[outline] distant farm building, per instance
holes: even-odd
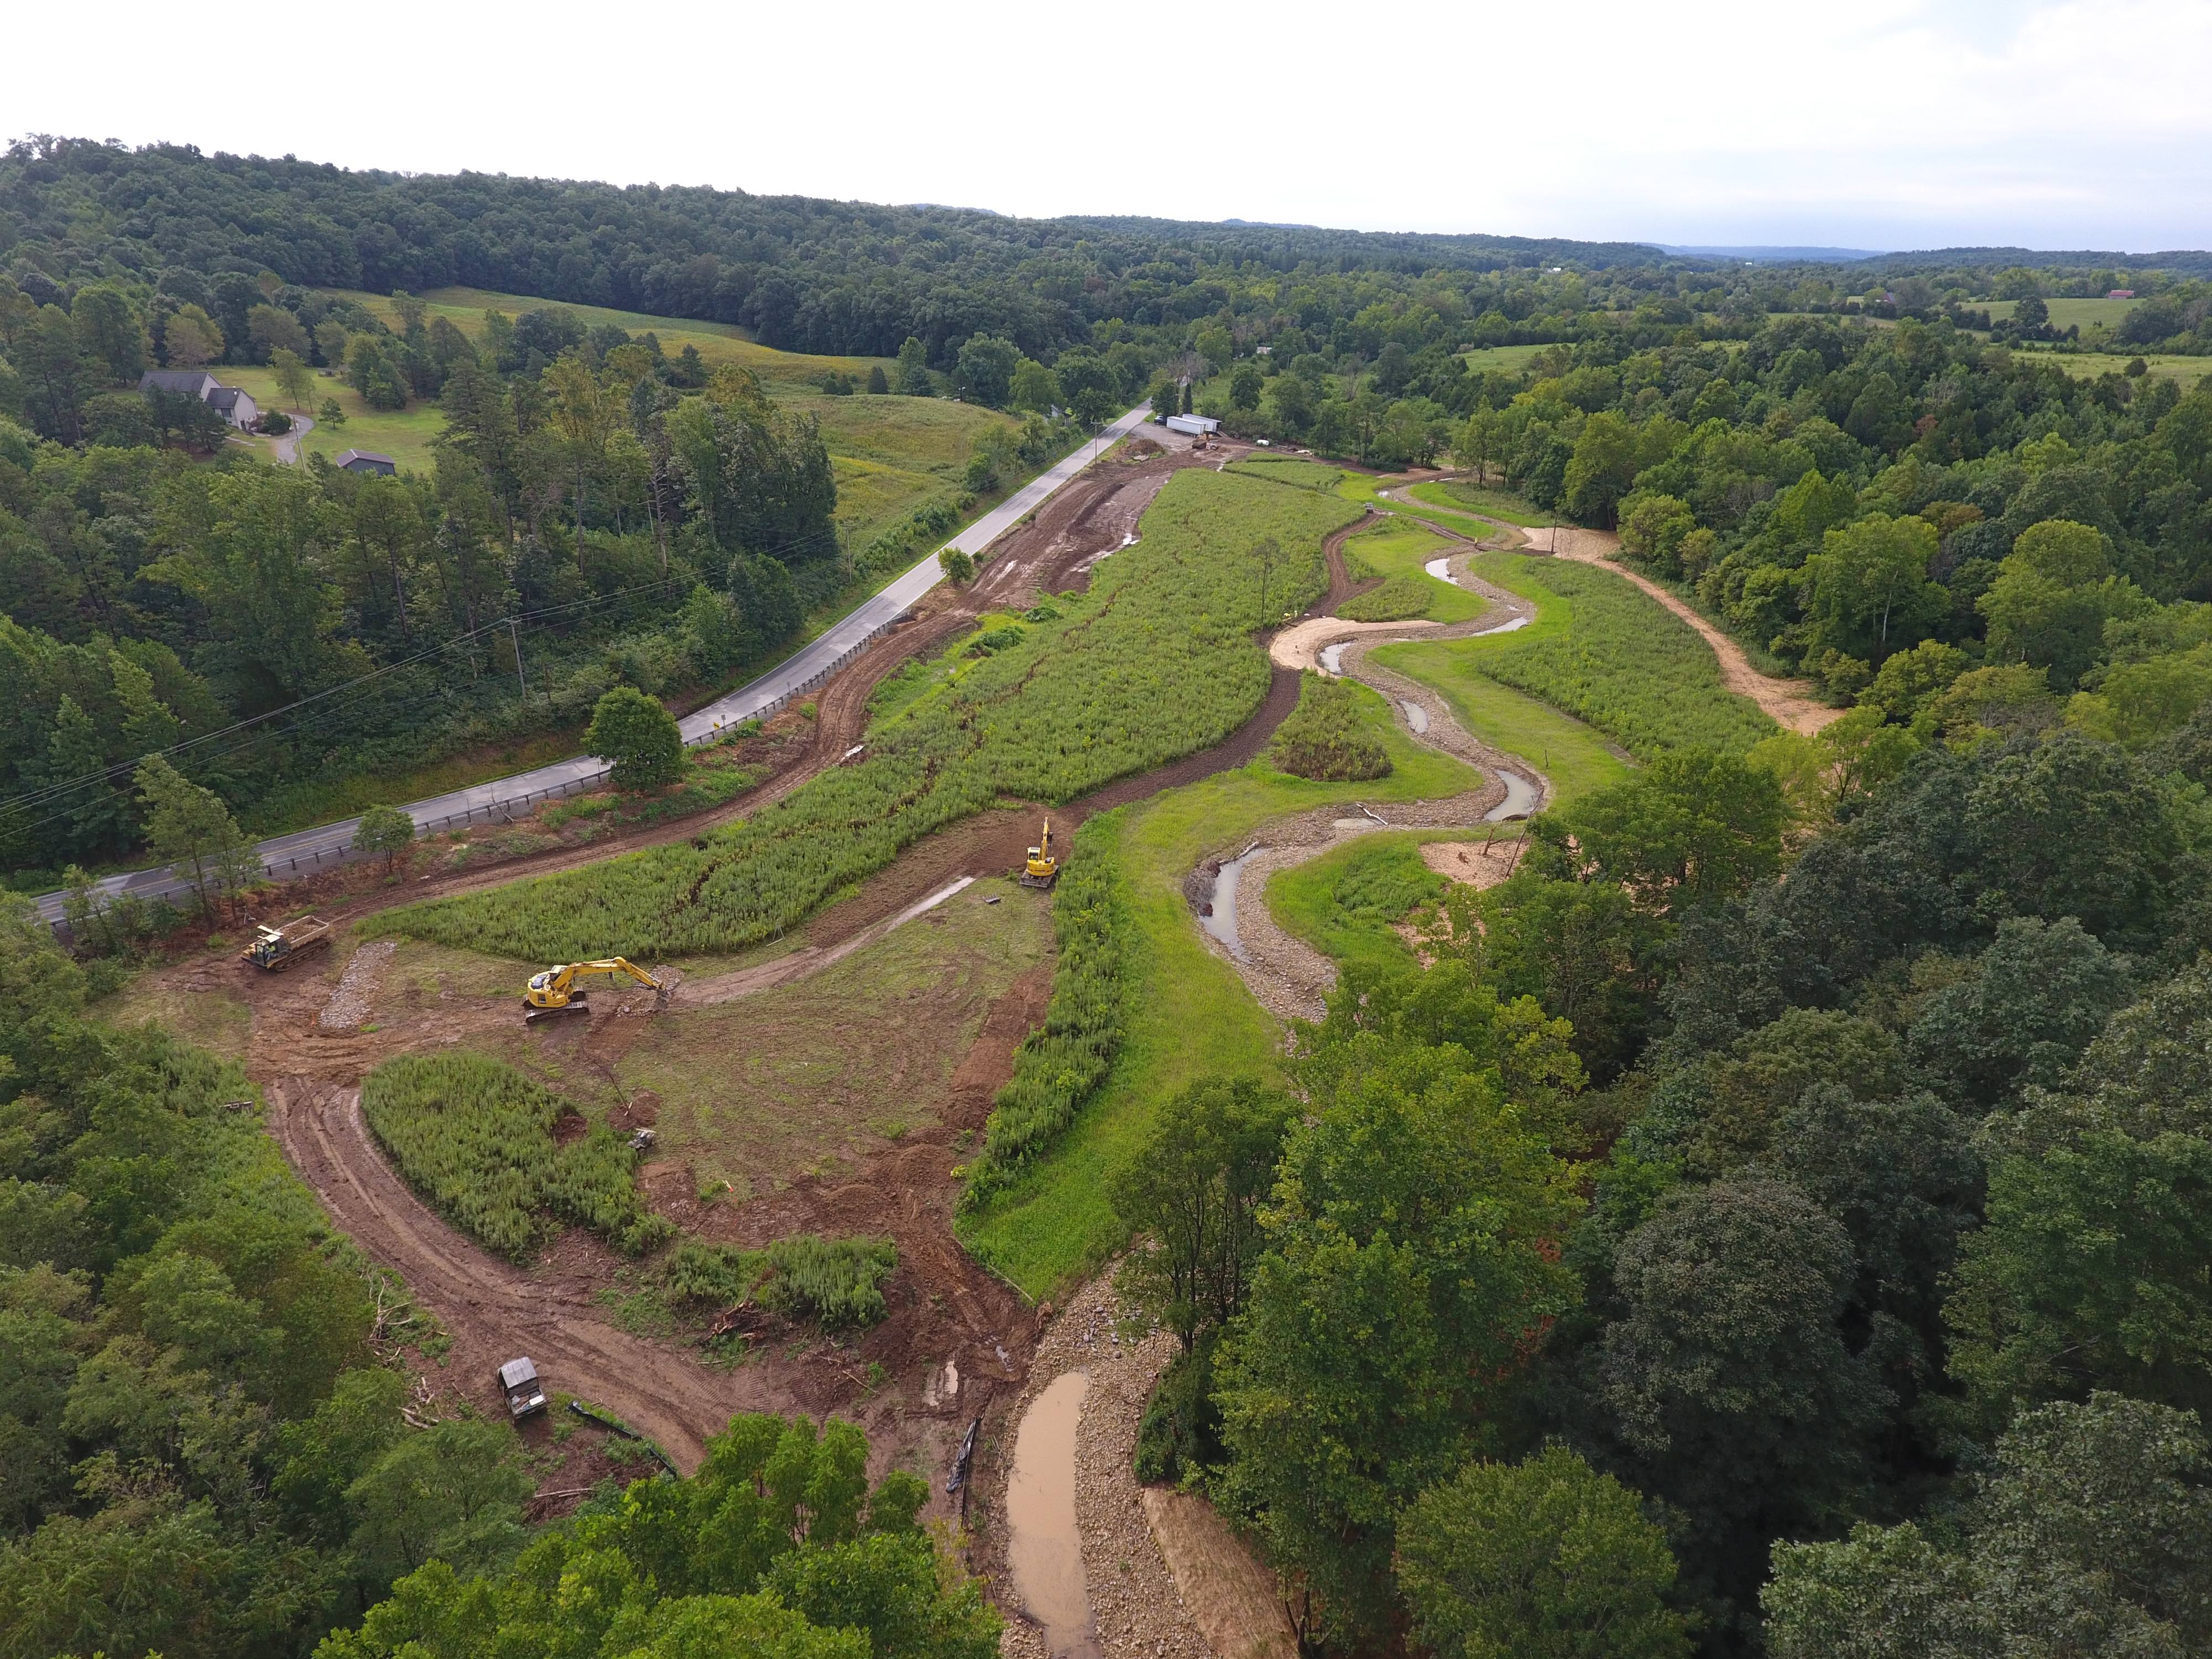
[[[349,448],[336,457],[334,464],[340,469],[356,473],[391,476],[396,474],[396,464],[392,458],[384,454]]]
[[[1164,423],[1168,429],[1188,435],[1199,436],[1211,435],[1218,429],[1220,423],[1218,419],[1191,414],[1177,414],[1168,416]]]
[[[203,370],[149,370],[143,374],[139,387],[140,392],[158,392],[192,398],[215,410],[231,427],[242,430],[252,429],[258,417],[258,406],[252,396],[241,389],[224,386],[211,374]]]
[[[2106,298],[2117,300],[2129,300],[2136,297],[2135,291],[2130,289],[2113,289],[2109,290]]]

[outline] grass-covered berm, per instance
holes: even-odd
[[[389,913],[382,929],[524,959],[558,960],[617,952],[634,957],[726,952],[777,935],[845,886],[885,866],[915,840],[1008,797],[1055,804],[1219,742],[1256,711],[1270,683],[1269,663],[1251,636],[1267,609],[1299,609],[1326,589],[1322,540],[1357,513],[1341,500],[1209,471],[1177,472],[1145,515],[1139,541],[1101,562],[1089,592],[1004,647],[976,659],[869,732],[866,752],[754,817],[695,842],[659,848],[565,874]],[[1252,551],[1268,538],[1280,549],[1266,570]]]

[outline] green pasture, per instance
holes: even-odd
[[[1459,352],[1459,356],[1475,372],[1522,373],[1533,357],[1551,348],[1540,344],[1518,344],[1473,349]]]
[[[446,316],[473,340],[483,337],[485,311],[498,310],[513,318],[529,309],[565,309],[586,327],[611,323],[634,334],[653,331],[667,356],[678,356],[685,345],[694,345],[710,366],[729,362],[748,368],[769,383],[805,385],[833,370],[864,379],[871,365],[880,362],[889,368],[892,360],[787,353],[757,344],[746,330],[733,325],[660,316],[454,286],[430,290],[421,295],[431,317]],[[396,330],[400,325],[397,309],[391,297],[358,291],[326,290],[362,305]]]
[[[2057,298],[2046,301],[2050,325],[2060,331],[2077,325],[2086,333],[2094,327],[2114,328],[2130,312],[2143,302],[2141,299],[2087,298]],[[2009,320],[2016,313],[2019,301],[1993,301],[1983,302],[1969,302],[1972,309],[1986,311],[1993,322]]]
[[[1509,490],[1455,481],[1437,481],[1414,484],[1406,491],[1413,500],[1451,512],[1469,514],[1524,528],[1548,526],[1558,521],[1558,514],[1547,513]]]
[[[2192,388],[2206,374],[2212,373],[2212,360],[2203,357],[2146,355],[2120,350],[2106,352],[2058,352],[2014,347],[2014,355],[2055,365],[2075,379],[2096,380],[2108,374],[2123,374],[2138,355],[2143,357],[2148,376],[2174,380],[2185,390]]]

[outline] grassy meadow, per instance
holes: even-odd
[[[1425,564],[1443,556],[1453,544],[1427,530],[1399,520],[1383,520],[1375,529],[1364,530],[1348,539],[1344,550],[1348,562],[1355,556],[1362,566],[1386,580],[1386,592],[1390,584],[1404,584],[1420,602],[1419,609],[1405,610],[1394,606],[1391,620],[1401,616],[1419,617],[1446,624],[1471,619],[1482,614],[1486,603],[1479,596],[1452,582],[1441,580],[1425,572]],[[1357,610],[1346,606],[1340,613],[1360,619]]]
[[[446,317],[473,341],[483,338],[486,311],[498,310],[513,318],[527,310],[557,307],[589,326],[611,322],[635,334],[653,332],[671,358],[693,345],[710,368],[732,363],[757,374],[777,405],[817,419],[839,485],[838,525],[850,546],[861,547],[933,497],[956,493],[979,434],[993,427],[1016,428],[1015,417],[953,399],[860,395],[832,397],[820,390],[819,380],[833,371],[865,381],[870,368],[892,360],[787,353],[760,345],[736,325],[665,317],[452,287],[421,295],[433,317]],[[445,424],[435,404],[416,404],[393,415],[372,411],[342,381],[318,375],[316,400],[335,394],[349,417],[344,428],[328,434],[319,428],[305,440],[306,453],[331,453],[357,447],[391,454],[404,469],[422,470],[432,465],[428,443]],[[241,368],[220,371],[273,407],[274,376],[266,369]],[[363,307],[397,330],[400,319],[390,297],[356,291],[331,290]]]
[[[2115,299],[2102,297],[2054,298],[2045,301],[2051,325],[2059,330],[2078,325],[2085,334],[2094,327],[2113,328],[2142,301],[2137,299]],[[1974,304],[1970,308],[1986,311],[1993,322],[2009,320],[2015,315],[2019,301],[1993,301]]]
[[[1054,1146],[988,1204],[961,1221],[959,1233],[969,1249],[1032,1297],[1042,1297],[1103,1262],[1124,1241],[1104,1191],[1104,1179],[1133,1153],[1159,1100],[1205,1075],[1274,1076],[1280,1064],[1280,1028],[1252,997],[1231,966],[1206,946],[1181,888],[1184,873],[1210,854],[1236,852],[1261,823],[1320,805],[1438,799],[1475,786],[1473,769],[1416,744],[1397,728],[1382,697],[1358,687],[1362,715],[1390,754],[1395,769],[1385,779],[1334,784],[1295,778],[1259,762],[1124,808],[1094,823],[1101,831],[1089,854],[1118,857],[1127,884],[1138,965],[1121,1042],[1105,1079]]]

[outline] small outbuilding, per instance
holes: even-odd
[[[334,465],[340,469],[360,474],[393,476],[396,472],[396,463],[391,457],[380,453],[349,448],[334,458]]]
[[[1197,436],[1210,436],[1218,429],[1220,423],[1218,419],[1191,414],[1177,414],[1168,416],[1164,423],[1168,429],[1188,435]]]

